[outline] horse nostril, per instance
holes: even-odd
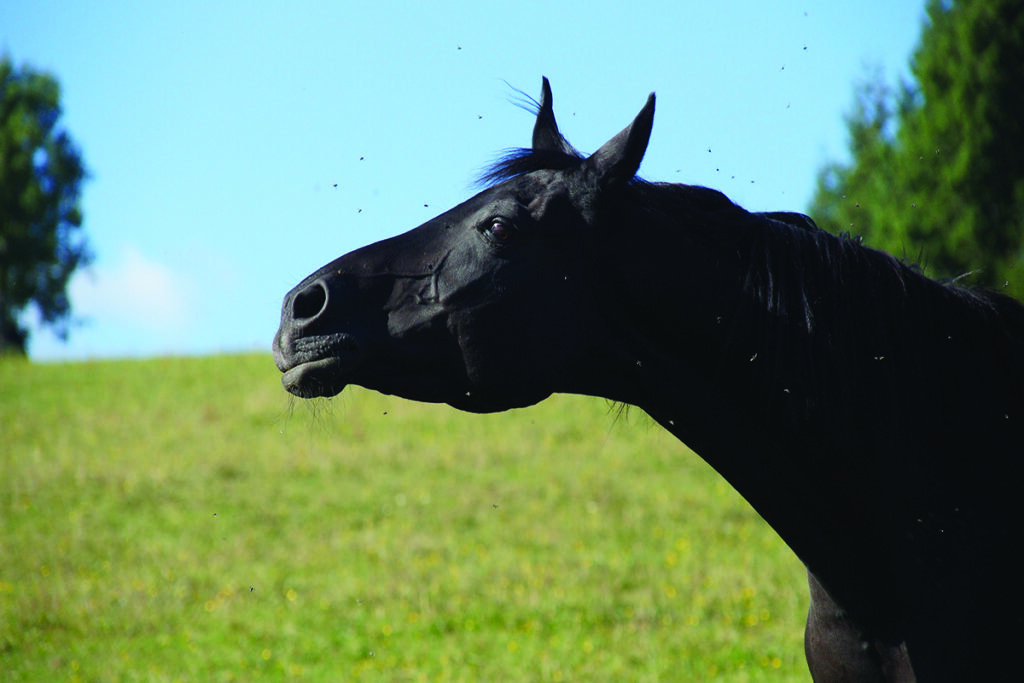
[[[319,282],[315,282],[295,296],[292,306],[292,311],[294,320],[298,321],[315,319],[325,308],[327,303],[327,290],[323,283]]]

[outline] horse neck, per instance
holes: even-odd
[[[661,265],[672,259],[672,249],[664,248],[650,258],[657,266],[633,282],[633,305],[620,314],[622,349],[616,362],[616,399],[639,406],[722,474],[746,498],[822,581],[850,602],[876,600],[855,587],[868,586],[882,600],[892,588],[885,559],[900,555],[906,532],[924,511],[939,510],[954,497],[975,496],[983,481],[964,471],[960,459],[967,452],[979,465],[974,471],[1015,471],[1004,480],[1017,481],[1021,466],[1005,444],[1020,444],[1024,399],[1013,383],[1024,379],[1024,310],[1014,303],[975,295],[930,281],[885,255],[822,233],[787,228],[768,221],[738,250],[699,254],[698,259],[712,259],[716,269],[691,276]]]
[[[621,224],[613,232],[619,240],[606,243],[593,279],[594,296],[606,305],[607,332],[596,335],[609,341],[595,361],[604,371],[599,375],[586,371],[583,391],[642,408],[692,448],[721,441],[718,428],[743,417],[735,413],[736,393],[740,388],[754,392],[765,389],[746,382],[746,368],[734,361],[739,356],[757,354],[749,349],[758,332],[746,312],[742,248],[732,244],[727,235],[721,243],[706,239],[693,239],[684,226],[677,225],[666,215],[633,211],[615,216]]]
[[[616,246],[617,258],[625,269],[619,278],[627,292],[612,322],[618,338],[608,363],[610,381],[604,396],[640,407],[723,475],[758,511],[810,567],[827,580],[832,564],[850,559],[838,544],[851,540],[841,531],[859,524],[856,509],[840,510],[828,482],[842,480],[855,466],[860,441],[842,439],[856,428],[856,419],[819,402],[846,358],[831,356],[815,342],[832,334],[829,320],[814,320],[822,337],[809,336],[804,283],[795,282],[806,276],[799,260],[818,258],[809,233],[774,224],[750,228],[744,240],[724,245],[679,238],[673,245],[664,241],[672,226],[657,226],[641,235],[657,235],[646,245],[640,237]],[[773,265],[764,258],[769,248],[784,250]]]

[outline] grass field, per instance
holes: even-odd
[[[42,365],[0,358],[0,681],[504,681],[809,680],[801,649],[807,590],[801,565],[747,505],[707,466],[638,411],[617,417],[601,400],[557,396],[532,409],[479,417],[350,388],[333,401],[299,402],[285,396],[269,355]]]

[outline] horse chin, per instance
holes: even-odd
[[[471,391],[463,395],[450,398],[443,401],[454,408],[467,412],[479,414],[501,412],[509,410],[528,407],[541,402],[550,396],[550,392],[545,392],[527,395],[512,395],[504,393],[497,394]]]
[[[304,399],[335,396],[345,388],[346,383],[340,379],[340,375],[342,360],[336,357],[330,357],[300,364],[286,371],[282,377],[282,384],[289,393]]]

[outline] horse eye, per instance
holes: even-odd
[[[503,221],[497,220],[492,220],[487,230],[487,231],[491,237],[498,241],[503,242],[507,241],[511,236],[512,230],[511,226]]]

